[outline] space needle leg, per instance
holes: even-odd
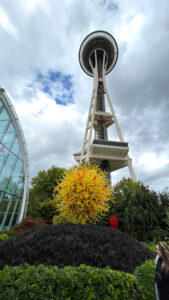
[[[120,128],[120,127],[117,120],[115,112],[113,108],[113,107],[110,97],[108,93],[108,91],[106,87],[105,78],[105,73],[103,73],[103,83],[105,91],[109,105],[111,112],[114,118],[116,128],[119,138],[121,142],[125,142],[124,141]],[[130,158],[128,154],[127,157],[127,161],[131,177],[134,182],[136,182],[137,181],[134,171],[132,164],[132,160]]]
[[[96,60],[96,65],[94,68],[92,65],[91,60],[90,63],[93,72],[94,78],[94,85],[93,89],[91,102],[89,111],[87,123],[85,133],[82,150],[81,155],[80,162],[81,164],[84,156],[85,155],[86,155],[85,162],[85,163],[89,163],[90,157],[90,150],[92,142],[92,138],[93,128],[94,119],[96,108],[96,104],[98,85],[98,77],[97,66],[97,62]],[[96,57],[96,53],[95,51],[95,55]],[[86,154],[85,153],[86,151]]]

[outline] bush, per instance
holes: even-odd
[[[65,299],[70,300],[77,299],[90,300],[94,299],[107,300],[111,299],[118,300],[131,300],[133,299],[142,300],[141,293],[137,286],[135,276],[130,274],[114,271],[108,268],[104,269],[92,268],[88,266],[82,265],[76,268],[69,266],[59,270],[57,267],[46,267],[42,265],[36,266],[23,265],[18,267],[10,267],[6,266],[3,270],[0,271],[0,300],[11,300],[15,299],[20,300],[41,300],[56,299],[61,300]]]
[[[31,217],[27,217],[25,218],[24,218],[20,224],[12,231],[12,235],[15,235],[20,233],[33,227],[42,225],[47,224],[45,223],[47,222],[42,219],[34,219]]]
[[[155,253],[156,253],[156,246],[155,245],[145,244],[147,243],[143,244],[151,251]]]
[[[8,239],[9,238],[7,234],[3,233],[1,233],[0,236],[0,243]]]
[[[135,273],[137,283],[142,291],[144,295],[144,298],[142,298],[146,300],[149,299],[154,300],[156,299],[155,294],[155,286],[154,288],[155,282],[155,264],[154,260],[149,260],[140,266],[136,268]]]
[[[145,246],[151,251],[155,253],[157,252],[156,247],[156,242],[157,241],[153,242],[150,244],[148,244],[144,243],[144,247]],[[166,242],[169,246],[169,241],[165,240],[165,244]]]
[[[39,212],[41,216],[48,224],[52,224],[53,217],[57,214],[57,210],[56,205],[53,200],[48,200],[50,201],[45,201],[39,204]]]
[[[152,231],[151,232],[151,236],[152,240],[155,240],[153,241],[158,242],[165,239],[165,237],[166,239],[168,235],[168,231],[163,229],[159,227],[154,227],[156,228]]]
[[[86,225],[67,223],[65,224],[38,226],[14,236],[5,242],[0,247],[0,269],[6,265],[14,266],[26,263],[34,265],[44,264],[48,266],[54,265],[60,268],[71,265],[76,267],[82,264],[89,265],[93,267],[104,268],[108,266],[115,270],[133,273],[136,267],[140,265],[148,259],[154,258],[155,254],[150,251],[135,239],[113,228],[94,225]]]
[[[53,218],[53,224],[55,225],[60,224],[67,223],[67,221],[65,217],[59,215],[55,215]]]

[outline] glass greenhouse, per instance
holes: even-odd
[[[20,223],[22,219],[26,214],[28,198],[28,157],[26,145],[22,130],[19,121],[12,104],[4,89],[0,88],[0,231],[8,231],[11,227]]]

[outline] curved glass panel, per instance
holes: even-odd
[[[0,89],[0,231],[10,230],[11,226],[14,226],[20,222],[26,212],[27,203],[28,199],[28,163],[26,145],[23,139],[23,135],[18,119],[10,101],[3,89]]]

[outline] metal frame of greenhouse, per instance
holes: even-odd
[[[11,227],[16,225],[20,223],[26,214],[28,201],[29,189],[28,190],[29,182],[29,175],[28,154],[25,140],[23,132],[18,118],[14,108],[8,96],[3,88],[0,88],[0,231],[7,231],[11,229]]]

